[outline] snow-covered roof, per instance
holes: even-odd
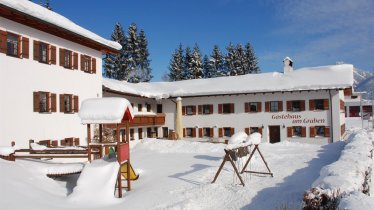
[[[262,92],[292,91],[307,90],[332,89],[341,89],[351,87],[353,83],[353,65],[347,64],[336,65],[306,68],[302,68],[286,74],[277,72],[256,74],[250,74],[239,76],[221,77],[217,78],[188,80],[173,82],[161,82],[139,83],[136,84],[104,78],[103,83],[104,87],[119,92],[151,98],[162,99],[160,98],[195,96],[229,94],[251,93]]]
[[[64,29],[89,39],[93,41],[101,44],[105,46],[116,50],[120,50],[121,46],[119,43],[105,39],[98,35],[76,24],[70,20],[63,16],[57,13],[43,7],[28,0],[0,0],[0,4],[18,11],[32,17]]]
[[[97,98],[87,99],[82,102],[81,108],[79,112],[79,116],[83,124],[119,123],[125,118],[132,120],[134,117],[134,111],[130,103],[127,99],[123,98],[107,97],[109,98]]]

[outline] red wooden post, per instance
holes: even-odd
[[[128,154],[127,167],[127,181],[128,191],[131,191],[131,187],[130,172],[130,144],[128,147],[128,152],[127,150]],[[130,143],[130,137],[129,124],[129,120],[127,120],[126,123],[126,140],[129,145]]]
[[[117,159],[119,164],[122,164],[120,162],[120,160],[121,162],[119,153],[120,151],[120,124],[117,124],[116,129],[117,146]],[[118,192],[119,198],[122,198],[122,189],[121,172],[121,165],[120,166],[120,167],[117,180],[118,184]]]

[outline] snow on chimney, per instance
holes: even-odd
[[[284,74],[285,74],[289,73],[293,71],[293,62],[291,58],[287,57],[286,58],[285,57],[283,61],[284,65]]]

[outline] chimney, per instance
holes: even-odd
[[[293,71],[293,62],[291,58],[287,57],[286,58],[285,57],[283,61],[284,65],[284,74],[285,74],[289,73]]]

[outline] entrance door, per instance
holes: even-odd
[[[280,126],[269,126],[269,137],[270,143],[275,143],[280,142]]]
[[[164,127],[162,128],[163,130],[163,138],[168,138],[168,127]]]

